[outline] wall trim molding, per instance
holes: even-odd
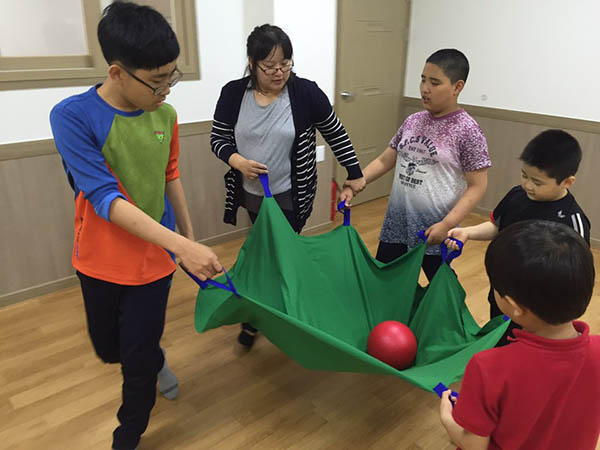
[[[235,239],[247,236],[251,228],[250,226],[234,230],[204,239],[196,241],[204,245],[210,246],[214,246],[220,244],[228,242]]]
[[[179,124],[179,136],[184,137],[188,136],[195,135],[209,134],[212,129],[213,120],[208,120],[204,121],[199,121]]]
[[[35,157],[49,155],[57,153],[57,150],[54,144],[54,139],[41,139],[43,140],[38,140],[14,143],[0,144],[0,161],[30,158]]]
[[[43,139],[14,143],[0,144],[0,161],[30,158],[34,157],[57,154],[57,150],[53,139]],[[212,119],[206,121],[202,121],[179,124],[179,137],[185,137],[195,135],[199,135],[210,134],[212,127]]]
[[[595,134],[600,134],[600,122],[556,116],[502,109],[477,106],[462,104],[458,105],[463,108],[471,115],[501,120],[537,125],[550,128],[557,128],[590,133]],[[422,104],[419,98],[408,97],[404,96],[402,100],[403,106],[413,107],[422,109]]]
[[[22,290],[9,293],[8,294],[0,295],[0,308],[1,308],[40,296],[52,293],[78,285],[78,279],[76,275],[72,275],[67,277],[45,283],[35,286],[26,288]]]
[[[311,236],[313,236],[331,231],[333,222],[329,221],[324,223],[315,225],[312,226],[302,230],[302,235]]]

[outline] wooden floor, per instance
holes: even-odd
[[[225,327],[200,335],[194,331],[193,316],[197,287],[184,274],[177,272],[171,293],[163,342],[171,367],[180,379],[180,397],[174,401],[158,398],[148,429],[141,442],[140,449],[266,449],[331,450],[346,449],[454,450],[438,421],[438,398],[395,377],[308,371],[297,365],[264,338],[260,338],[250,353],[241,352],[235,341],[238,327]],[[120,402],[120,372],[118,366],[102,364],[95,356],[87,335],[80,291],[76,287],[0,309],[0,449],[110,449],[112,431],[117,424],[115,415]],[[477,321],[484,324],[488,311],[487,297],[488,283],[483,266],[484,243],[471,242],[453,265],[468,294],[468,303]],[[353,222],[370,250],[374,253],[387,199],[381,199],[353,208]],[[225,267],[233,265],[243,239],[214,247]],[[585,317],[595,333],[600,333],[600,306],[597,290]],[[472,215],[465,224],[479,223],[483,218]],[[597,268],[600,255],[595,249]]]

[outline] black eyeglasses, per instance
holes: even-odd
[[[267,75],[272,75],[276,74],[278,70],[282,72],[282,73],[286,73],[290,71],[293,67],[295,62],[291,61],[286,64],[280,67],[264,68],[259,64],[256,65]]]
[[[139,78],[127,69],[120,65],[116,64],[133,78],[139,82],[146,86],[152,90],[155,96],[159,96],[163,94],[167,89],[176,85],[183,77],[183,73],[176,67],[170,77],[170,80],[165,84],[161,86],[157,87],[152,86]]]

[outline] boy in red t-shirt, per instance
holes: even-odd
[[[594,450],[600,433],[600,336],[590,336],[587,323],[573,320],[583,315],[591,299],[595,277],[593,257],[585,241],[573,230],[562,224],[546,221],[522,221],[507,227],[492,241],[486,253],[485,264],[500,309],[524,329],[515,331],[515,339],[507,346],[486,350],[473,356],[466,368],[459,398],[453,398],[455,408],[450,401],[451,390],[444,392],[440,407],[441,421],[452,441],[464,450],[502,449],[507,450]]]

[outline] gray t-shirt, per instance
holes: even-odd
[[[291,190],[291,151],[295,136],[295,130],[287,85],[278,98],[267,106],[262,106],[257,103],[252,89],[247,89],[243,97],[237,122],[234,129],[236,143],[239,153],[244,157],[264,164],[268,167],[270,188],[273,195],[283,193]],[[243,177],[243,187],[245,191],[256,196],[264,196],[264,191],[259,180],[250,180]]]

